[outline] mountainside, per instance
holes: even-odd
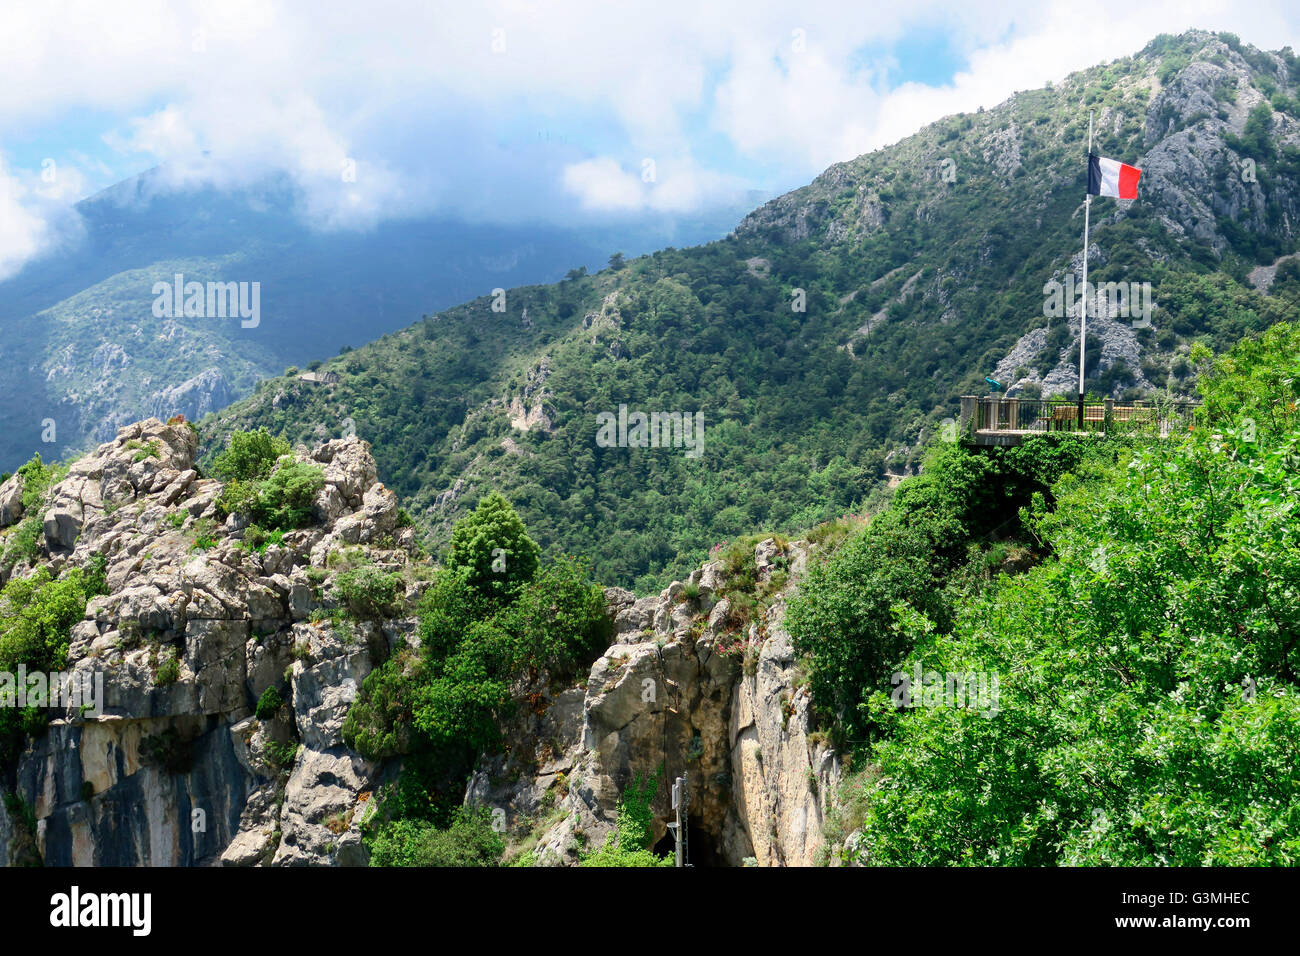
[[[416,613],[435,576],[392,492],[376,480],[375,463],[359,437],[331,441],[281,460],[280,467],[319,474],[296,527],[266,540],[245,514],[225,513],[234,485],[196,472],[197,436],[189,425],[148,420],[132,425],[66,470],[26,471],[0,485],[0,651],[5,669],[55,672],[66,696],[0,725],[0,865],[366,865],[375,798],[403,766],[403,750],[370,760],[351,745],[345,719],[372,672],[411,660],[429,638]],[[520,678],[511,695],[526,706],[501,710],[508,747],[484,754],[469,782],[454,780],[451,799],[501,812],[511,841],[541,864],[576,863],[578,847],[603,843],[629,778],[688,769],[693,773],[695,858],[702,863],[810,864],[822,844],[820,791],[839,781],[839,764],[824,742],[809,743],[811,712],[807,691],[796,686],[793,651],[781,625],[785,596],[817,547],[766,539],[738,553],[742,574],[716,560],[664,593],[640,600],[620,589],[607,590],[599,610],[613,643],[595,648],[564,682],[547,673]],[[771,604],[737,635],[741,593],[757,586]],[[661,787],[651,831],[661,841],[671,812]],[[21,638],[32,625],[49,628],[38,652]],[[20,554],[14,543],[31,530],[31,549]],[[753,644],[753,659],[742,665],[745,643]]]
[[[12,468],[39,450],[48,461],[111,439],[119,426],[146,416],[199,418],[247,394],[257,380],[408,325],[421,314],[503,286],[557,278],[576,265],[603,263],[615,249],[636,253],[676,240],[698,241],[722,234],[742,213],[725,210],[693,221],[638,221],[625,226],[495,226],[432,218],[387,222],[365,232],[315,232],[297,217],[295,190],[284,180],[240,192],[168,187],[163,171],[154,170],[77,204],[83,235],[0,284],[0,394],[8,426],[0,436],[0,468]],[[178,273],[188,282],[250,283],[246,313],[252,313],[251,283],[258,283],[257,315],[212,314],[186,315],[181,301],[170,313],[155,314],[155,282],[173,284]]]
[[[1094,151],[1144,169],[1137,201],[1094,201],[1089,257],[1091,282],[1149,283],[1155,308],[1147,328],[1106,305],[1089,315],[1088,388],[1097,394],[1189,396],[1194,381],[1189,346],[1198,339],[1220,348],[1294,313],[1300,301],[1300,269],[1293,257],[1300,231],[1300,61],[1288,50],[1265,54],[1224,33],[1160,36],[1135,56],[1073,75],[1059,86],[1020,93],[994,108],[942,120],[897,144],[831,168],[810,184],[753,211],[727,239],[689,250],[668,249],[589,275],[576,271],[556,285],[523,287],[447,310],[324,364],[330,382],[284,377],[259,383],[254,395],[203,424],[216,449],[229,431],[261,425],[309,444],[354,429],[372,441],[381,477],[404,495],[438,547],[456,519],[493,487],[508,496],[545,550],[587,554],[601,581],[650,590],[689,572],[716,543],[757,528],[793,531],[854,509],[917,465],[920,445],[991,374],[1025,397],[1075,391],[1078,311],[1048,316],[1047,284],[1080,273],[1088,109],[1096,110]],[[622,424],[637,412],[682,415],[685,431],[667,434],[671,447],[640,447]]]

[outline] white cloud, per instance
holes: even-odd
[[[59,247],[62,242],[75,238],[79,220],[68,212],[67,202],[69,197],[77,194],[80,188],[79,174],[73,168],[60,171],[54,163],[41,169],[44,176],[11,172],[5,158],[0,154],[0,281],[14,274],[26,263]]]
[[[623,213],[650,210],[662,212],[690,212],[710,203],[721,204],[734,202],[743,192],[741,183],[735,178],[700,168],[690,157],[681,156],[662,160],[645,156],[636,170],[626,169],[611,157],[603,156],[567,165],[563,170],[564,187],[578,199],[583,209],[604,212]]]
[[[1155,34],[1194,27],[1232,30],[1259,47],[1300,46],[1300,23],[1283,0],[1244,5],[1227,0],[1096,0],[1082,18],[1077,3],[1060,0],[927,0],[885,6],[852,0],[731,0],[706,4],[693,0],[498,0],[470,5],[458,0],[371,0],[363,5],[303,4],[282,0],[145,0],[87,3],[82,0],[13,0],[0,6],[0,142],[65,132],[67,125],[97,123],[123,164],[143,168],[165,161],[173,186],[250,184],[270,172],[287,173],[303,192],[303,216],[324,228],[365,228],[386,217],[441,211],[494,220],[566,219],[578,212],[682,212],[734,195],[741,186],[771,189],[798,186],[829,164],[894,141],[943,115],[987,105],[1100,61],[1135,52]],[[942,33],[967,59],[967,68],[939,88],[912,83],[890,89],[885,80],[896,42],[919,30]],[[13,184],[4,229],[4,261],[17,262],[49,233],[47,195]],[[103,183],[104,156],[71,162],[81,168]],[[656,181],[642,181],[641,158],[656,158]],[[347,162],[355,161],[355,182],[342,175]]]

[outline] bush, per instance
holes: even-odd
[[[607,647],[612,630],[612,622],[608,615],[602,587],[589,582],[589,569],[574,557],[564,556],[548,564],[522,589],[514,602],[502,615],[502,625],[515,639],[513,667],[534,669],[549,668],[561,676],[568,676],[589,663]]]
[[[273,685],[266,688],[258,700],[255,711],[256,715],[259,720],[267,721],[273,719],[283,706],[284,702],[282,697],[277,688]]]
[[[83,618],[88,599],[102,590],[102,577],[75,567],[55,579],[47,568],[41,567],[28,577],[11,580],[0,592],[0,671],[16,672],[21,663],[30,671],[58,671],[67,665],[68,630]]]
[[[618,803],[615,831],[611,833],[602,847],[582,858],[580,867],[671,867],[676,864],[673,858],[655,855],[651,849],[653,837],[651,803],[658,787],[658,771],[641,785],[635,777]]]
[[[324,485],[324,476],[321,468],[307,463],[289,462],[278,467],[264,483],[260,490],[257,523],[269,529],[288,530],[303,526],[311,521],[315,497]]]
[[[38,452],[30,461],[18,468],[17,474],[22,476],[24,481],[23,487],[22,502],[25,511],[29,511],[40,507],[50,486],[58,481],[63,470],[56,464],[44,464]]]
[[[405,754],[411,746],[416,689],[421,682],[423,669],[419,657],[409,653],[403,653],[391,658],[365,678],[356,700],[350,708],[341,729],[344,742],[368,759],[374,760]]]
[[[396,820],[385,824],[371,841],[370,866],[482,867],[498,866],[505,847],[502,837],[492,829],[490,813],[484,808],[458,808],[450,825],[444,830],[422,821]]]
[[[313,517],[315,497],[324,485],[324,473],[318,466],[285,459],[264,479],[232,479],[223,490],[218,502],[219,511],[225,515],[236,513],[245,515],[261,536],[258,545],[266,542],[266,532],[292,530],[310,523]]]
[[[366,565],[339,574],[334,583],[335,593],[353,614],[364,619],[377,619],[393,614],[403,587],[401,576],[396,573],[388,573],[373,565]]]
[[[154,682],[156,686],[166,686],[174,683],[179,679],[180,673],[179,659],[173,649],[158,665],[155,674]]]
[[[267,477],[281,457],[292,453],[288,441],[271,435],[264,427],[254,431],[236,432],[231,435],[227,449],[216,457],[213,463],[213,474],[226,480],[250,481]]]

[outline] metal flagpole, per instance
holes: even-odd
[[[686,818],[688,811],[689,794],[687,773],[676,779],[671,790],[672,809],[676,811],[676,822],[668,824],[668,828],[673,831],[675,843],[675,867],[689,866],[688,835],[688,830]]]
[[[1082,273],[1082,293],[1083,299],[1081,308],[1078,401],[1078,431],[1084,431],[1084,403],[1085,389],[1084,384],[1085,362],[1086,326],[1088,291],[1089,218],[1091,193],[1086,186],[1085,207],[1085,222]],[[1090,177],[1092,143],[1093,137],[1093,110],[1089,112],[1089,130],[1087,158]]]

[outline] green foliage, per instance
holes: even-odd
[[[673,867],[675,861],[667,856],[657,856],[651,849],[653,841],[653,815],[651,804],[658,788],[658,770],[642,783],[639,778],[634,778],[622,795],[618,804],[615,828],[602,847],[584,856],[579,864],[584,867]]]
[[[41,567],[28,577],[11,579],[0,592],[0,670],[15,672],[21,663],[30,671],[56,671],[67,665],[68,633],[71,627],[83,618],[87,600],[97,593],[102,593],[102,571],[69,568],[56,578],[47,568]]]
[[[456,553],[462,560],[439,569],[419,604],[421,650],[398,654],[367,677],[343,724],[343,739],[369,759],[405,754],[402,776],[383,801],[383,820],[418,819],[445,825],[451,802],[463,795],[464,780],[478,754],[499,746],[499,719],[513,704],[511,689],[524,673],[535,679],[545,670],[553,680],[569,676],[588,664],[605,646],[611,628],[601,588],[588,581],[588,568],[567,556],[534,569],[503,591],[483,581],[475,557],[505,541],[512,544],[514,554],[536,554],[522,544],[530,539],[511,511],[495,503],[478,516],[466,518],[473,532],[459,535]]]
[[[35,562],[39,555],[43,535],[42,518],[45,499],[50,488],[66,475],[66,468],[57,464],[45,464],[39,454],[17,469],[17,474],[23,478],[22,505],[26,516],[0,539],[0,567],[11,567],[21,561]]]
[[[256,705],[255,712],[258,719],[265,721],[273,719],[284,705],[283,699],[277,688],[273,685],[266,688],[260,697]]]
[[[406,753],[412,737],[416,689],[422,681],[422,662],[420,657],[405,652],[394,656],[366,676],[356,700],[350,708],[341,729],[344,742],[367,758],[374,760]]]
[[[228,447],[214,459],[211,470],[214,475],[225,480],[246,482],[267,477],[281,457],[292,453],[288,441],[272,435],[264,427],[255,430],[233,433],[230,437]]]
[[[881,693],[870,704],[886,733],[868,751],[879,778],[866,784],[859,861],[888,865],[1296,865],[1300,860],[1300,797],[1293,770],[1300,758],[1300,596],[1300,524],[1294,520],[1300,425],[1295,409],[1300,329],[1280,327],[1240,345],[1203,380],[1208,420],[1186,437],[1138,446],[1114,463],[1099,463],[1057,482],[1058,508],[1034,521],[1055,556],[1035,569],[958,604],[952,629],[919,633],[912,661],[942,672],[986,672],[1000,676],[1000,711],[991,718],[973,710],[942,707],[895,711]]]
[[[269,546],[282,544],[286,532],[282,528],[268,531],[257,525],[251,525],[245,531],[243,541],[245,547],[253,550],[260,554],[265,554]]]
[[[387,572],[373,565],[364,565],[337,575],[334,582],[335,593],[353,615],[365,619],[376,619],[391,615],[395,611],[399,598],[404,588],[401,576],[397,573]]]
[[[0,566],[9,567],[20,561],[34,562],[39,556],[40,544],[43,538],[42,516],[38,513],[28,515],[12,528],[4,539],[3,553],[0,557]]]
[[[49,488],[60,480],[66,469],[56,464],[44,464],[38,452],[26,463],[17,469],[17,474],[23,477],[23,485],[22,504],[26,512],[40,507]]]
[[[530,583],[521,590],[513,603],[499,615],[502,629],[514,639],[510,665],[514,669],[524,668],[534,671],[549,667],[556,676],[568,676],[604,651],[612,633],[612,622],[607,613],[603,589],[589,582],[589,568],[572,556],[562,556],[543,566]]]
[[[155,672],[154,681],[155,686],[165,686],[175,683],[180,677],[180,663],[175,651],[171,650],[158,664]]]
[[[296,757],[299,747],[298,742],[288,741],[281,743],[270,740],[265,743],[265,752],[272,765],[283,771],[287,771],[292,765]]]
[[[513,508],[500,494],[493,492],[485,496],[472,513],[459,521],[453,530],[444,566],[465,573],[468,585],[476,591],[498,601],[513,594],[519,586],[531,579],[537,568],[539,547],[528,535],[521,520]]]
[[[839,723],[839,729],[855,740],[873,733],[875,724],[864,704],[872,689],[884,687],[914,638],[900,623],[892,608],[909,605],[943,630],[951,623],[953,606],[964,585],[955,570],[965,563],[971,543],[995,536],[1010,538],[1026,535],[1019,509],[1030,504],[1035,494],[1043,496],[1058,477],[1081,461],[1086,446],[1076,437],[1040,436],[1011,448],[972,450],[956,444],[936,447],[921,475],[903,481],[890,506],[826,561],[811,567],[787,613],[787,626],[798,650],[808,654],[813,696],[819,712]]]
[[[255,514],[258,523],[270,529],[287,530],[303,526],[311,521],[313,503],[316,495],[324,485],[323,470],[317,466],[308,463],[288,462],[280,465],[265,482],[259,492],[259,506]]]
[[[233,479],[226,485],[217,503],[222,514],[240,513],[246,516],[256,531],[258,545],[265,544],[267,532],[292,530],[310,523],[313,517],[315,497],[324,485],[324,475],[321,468],[313,464],[293,461],[286,458],[273,465],[268,477],[257,479]]]
[[[381,827],[369,842],[371,866],[482,867],[499,865],[505,846],[501,836],[492,829],[490,813],[484,808],[457,808],[450,824],[443,829],[419,820],[394,820]]]

